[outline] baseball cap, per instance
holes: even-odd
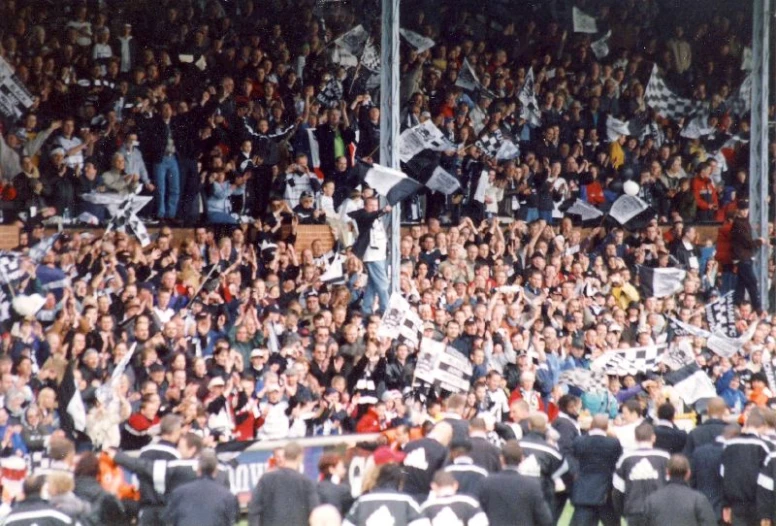
[[[215,387],[223,387],[225,386],[225,382],[223,378],[219,376],[216,376],[209,381],[208,385],[208,389],[211,389]]]
[[[268,353],[267,349],[256,348],[254,349],[253,349],[250,355],[250,358],[264,356]]]
[[[386,465],[384,464],[394,463],[398,464],[402,462],[406,456],[406,454],[400,451],[395,451],[387,446],[381,446],[376,449],[373,454],[373,460],[376,466]]]
[[[749,209],[749,200],[747,199],[738,199],[737,202],[737,208],[740,210]]]

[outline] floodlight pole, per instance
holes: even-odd
[[[751,214],[750,219],[754,236],[768,239],[768,198],[770,188],[768,182],[768,108],[769,86],[771,0],[753,0],[752,71],[751,132],[750,155],[749,194]],[[768,256],[769,248],[764,246],[757,251],[755,262],[755,269],[763,309],[769,312],[769,278],[768,273],[769,261]]]
[[[400,106],[399,32],[399,0],[382,0],[381,35],[381,76],[380,99],[380,165],[400,170],[398,144],[399,146]],[[400,268],[401,207],[398,202],[393,208],[391,213],[390,276],[392,293],[399,290]]]

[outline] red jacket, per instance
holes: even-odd
[[[601,205],[606,201],[603,190],[603,187],[599,181],[595,179],[595,181],[587,185],[586,184],[587,201],[591,204],[595,206]]]
[[[715,205],[718,209],[719,204],[718,193],[711,179],[707,179],[697,176],[692,179],[692,189],[697,205],[698,210],[711,210]]]
[[[386,427],[384,423],[380,421],[380,418],[377,412],[374,408],[370,408],[369,411],[360,418],[356,426],[356,433],[374,433],[383,431]]]

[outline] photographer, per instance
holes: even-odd
[[[209,176],[208,195],[206,205],[208,222],[215,224],[237,224],[237,220],[231,215],[231,203],[229,197],[233,195],[243,195],[246,176],[233,176],[232,182],[228,181],[225,169],[232,164],[227,162],[227,166],[221,169],[217,168]]]
[[[308,157],[304,154],[297,154],[295,158],[295,162],[286,168],[285,181],[284,198],[288,203],[291,208],[297,207],[303,194],[308,193],[312,195],[320,190],[320,183],[318,179],[308,166]]]

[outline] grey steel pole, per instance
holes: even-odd
[[[399,29],[399,0],[382,0],[381,35],[381,76],[380,99],[380,165],[400,170],[398,146],[399,140],[400,108]],[[394,293],[399,290],[400,262],[400,239],[401,207],[398,203],[393,208],[391,214],[390,274],[391,289]]]
[[[750,163],[750,184],[749,195],[753,235],[764,239],[768,239],[768,197],[769,193],[768,176],[768,114],[770,47],[770,0],[754,0],[753,21],[753,52]],[[761,247],[756,254],[755,269],[763,309],[769,311],[768,247]]]

